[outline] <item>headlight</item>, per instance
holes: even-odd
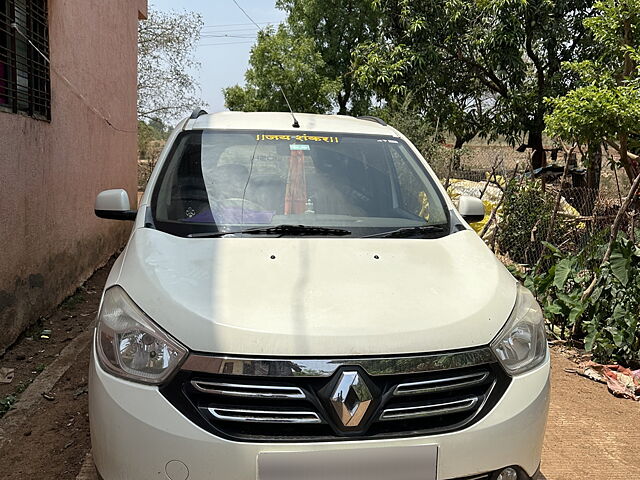
[[[518,292],[515,307],[508,321],[491,345],[493,350],[507,372],[514,375],[523,373],[534,368],[543,362],[546,356],[547,346],[543,316],[539,305],[529,290],[518,284]]]
[[[108,289],[105,293],[98,318],[96,338],[96,347],[98,359],[103,369],[126,379],[147,384],[161,384],[177,368],[187,353],[187,349],[154,324],[133,302],[121,288],[116,286]]]

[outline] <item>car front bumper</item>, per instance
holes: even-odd
[[[534,370],[513,379],[507,390],[494,408],[478,422],[463,430],[445,434],[398,439],[309,443],[249,443],[226,440],[201,429],[185,417],[154,387],[137,384],[113,376],[103,371],[92,352],[89,383],[91,435],[94,461],[103,480],[137,479],[158,479],[185,480],[188,471],[188,479],[229,480],[255,480],[257,476],[257,458],[260,453],[419,446],[438,445],[437,480],[460,479],[482,474],[513,465],[521,468],[531,478],[539,467],[549,402],[550,358]]]

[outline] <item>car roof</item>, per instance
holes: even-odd
[[[213,114],[202,114],[193,121],[187,121],[184,129],[191,130],[205,129],[238,130],[283,131],[298,131],[302,134],[312,132],[327,132],[397,136],[395,131],[380,120],[370,117],[357,118],[343,115],[327,115],[298,113],[294,114],[301,128],[294,128],[291,114],[284,112],[221,112]]]

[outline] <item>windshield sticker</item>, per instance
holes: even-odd
[[[310,146],[305,144],[291,144],[290,146],[290,150],[293,151],[308,151],[310,150]]]
[[[302,135],[292,135],[270,134],[256,134],[256,141],[276,141],[281,140],[286,141],[290,141],[294,140],[299,141],[304,141],[332,143],[339,143],[339,138],[331,136],[311,136],[306,134]]]

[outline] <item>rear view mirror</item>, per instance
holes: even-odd
[[[119,220],[135,220],[137,212],[136,210],[131,210],[129,198],[127,192],[123,189],[112,189],[103,191],[96,196],[95,207],[95,215],[101,218]]]
[[[483,202],[479,199],[475,197],[463,195],[459,197],[458,207],[458,211],[467,222],[470,223],[478,222],[483,220],[485,216],[485,210]]]

